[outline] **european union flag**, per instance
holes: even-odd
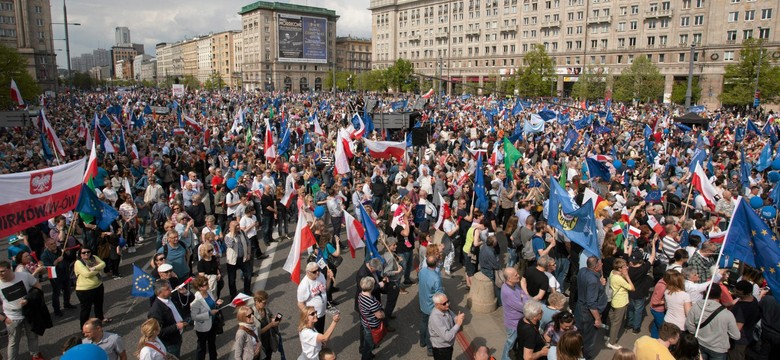
[[[112,123],[108,116],[109,115],[104,114],[100,119],[99,121],[99,125],[102,127],[108,127],[110,128]]]
[[[360,206],[360,220],[364,227],[365,231],[365,240],[367,252],[366,256],[370,258],[379,258],[383,263],[385,262],[383,258],[380,254],[377,248],[377,242],[379,238],[379,232],[373,220],[369,215],[362,204]]]
[[[363,118],[366,129],[365,134],[364,132],[364,137],[368,137],[375,129],[375,125],[374,124],[370,113],[364,110],[364,114]]]
[[[94,190],[90,189],[86,184],[83,184],[81,189],[79,198],[75,210],[78,212],[93,216],[95,218],[96,224],[101,230],[108,230],[111,224],[119,215],[116,209],[99,200]]]
[[[589,114],[589,115],[578,120],[574,121],[574,125],[577,130],[580,130],[585,128],[591,126],[593,122],[593,118],[592,114]]]
[[[324,111],[329,108],[329,106],[326,100],[322,100],[319,105],[319,111]]]
[[[564,144],[563,148],[563,152],[568,153],[570,152],[575,144],[579,137],[579,133],[575,130],[573,129],[569,129],[566,135]]]
[[[611,181],[611,176],[609,170],[606,165],[595,159],[590,158],[586,158],[586,160],[590,178],[600,177],[605,181]]]
[[[740,168],[740,180],[743,187],[746,188],[750,187],[750,169],[751,171],[750,165],[746,160],[744,149],[741,149]]]
[[[643,134],[646,139],[649,138],[650,138],[653,136],[653,132],[649,125],[645,125],[644,131]]]
[[[551,110],[547,109],[545,109],[541,111],[537,114],[545,121],[549,121],[556,118],[557,116],[555,112]]]
[[[133,264],[133,283],[131,291],[131,296],[136,297],[149,298],[154,295],[154,285],[155,281],[153,277],[145,272],[140,268],[137,265]]]
[[[558,123],[561,125],[567,125],[570,121],[570,116],[567,112],[566,114],[560,113],[562,114],[558,114]]]
[[[151,108],[148,104],[146,104],[143,110],[143,114],[148,115],[152,114],[153,112]]]
[[[614,117],[612,111],[608,111],[606,115],[605,120],[608,124],[614,124]]]
[[[284,155],[287,154],[289,148],[290,142],[290,132],[288,127],[284,125],[284,129],[282,131],[282,136],[279,145],[278,150],[280,155]]]
[[[767,143],[760,153],[759,159],[756,165],[756,169],[761,172],[765,170],[771,165],[772,159],[772,148],[771,143]]]
[[[570,198],[564,189],[556,182],[554,178],[550,178],[550,197],[548,205],[548,221],[549,225],[563,233],[567,238],[583,247],[589,253],[600,258],[600,252],[598,244],[597,229],[592,200],[588,200],[587,202],[577,209],[573,209]]]
[[[753,132],[757,135],[761,134],[760,133],[760,131],[756,125],[749,119],[747,120],[746,131],[749,132]]]
[[[734,211],[722,249],[723,256],[731,257],[731,260],[739,260],[761,271],[771,289],[780,289],[780,252],[779,239],[769,226],[759,217],[744,199],[741,197]]]
[[[594,128],[593,133],[597,135],[600,135],[609,133],[612,131],[611,128],[610,128],[606,126],[598,126]]]
[[[675,121],[675,125],[676,127],[684,132],[687,132],[692,131],[692,128],[682,123],[676,122]]]
[[[484,213],[486,213],[488,208],[488,200],[485,187],[483,165],[481,152],[480,154],[479,152],[477,164],[477,168],[475,174],[476,179],[475,182],[475,192],[476,198],[475,203],[475,207],[479,209]]]
[[[652,190],[647,193],[645,200],[648,203],[660,203],[662,198],[662,194],[661,190]]]
[[[512,110],[512,116],[516,116],[520,114],[524,109],[524,107],[522,102],[520,99],[516,99],[516,101]]]
[[[531,134],[535,133],[544,132],[545,123],[542,119],[538,114],[532,114],[530,121],[525,119],[524,124],[523,132],[526,133],[531,133]]]
[[[737,142],[738,143],[743,141],[745,136],[745,128],[741,127],[738,127],[735,131],[735,142]]]
[[[702,163],[705,159],[707,156],[706,151],[703,149],[697,148],[691,160],[689,168],[691,174],[695,171],[696,165]]]

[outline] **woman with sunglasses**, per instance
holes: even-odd
[[[256,333],[256,328],[253,321],[253,313],[250,307],[246,306],[241,306],[236,310],[238,323],[238,328],[235,337],[233,347],[233,359],[238,360],[250,360],[262,358],[262,347],[260,342]]]
[[[194,327],[197,337],[197,360],[205,360],[207,351],[211,360],[217,360],[216,340],[217,330],[214,324],[214,320],[219,312],[218,308],[223,302],[222,300],[214,297],[209,289],[209,280],[200,274],[192,283],[192,287],[194,291],[194,299],[190,305],[191,315],[194,323]]]
[[[197,263],[197,267],[198,275],[205,277],[208,281],[209,291],[218,298],[222,288],[221,281],[221,275],[218,258],[214,255],[217,251],[214,245],[213,239],[214,235],[210,233],[206,233],[205,239],[209,239],[200,246],[199,247],[199,255],[200,259]]]
[[[100,319],[105,323],[111,322],[111,319],[104,318],[103,306],[104,296],[104,288],[100,273],[106,266],[105,262],[93,254],[91,250],[84,248],[80,250],[80,259],[74,263],[74,272],[77,278],[76,283],[76,294],[80,303],[80,326],[83,327],[84,323],[89,319],[93,306],[96,319]]]
[[[166,258],[164,254],[162,253],[156,253],[153,258],[151,262],[151,275],[156,279],[160,279],[161,277],[159,270],[160,266],[166,263]]]
[[[301,360],[317,360],[323,343],[328,341],[332,335],[336,324],[340,319],[340,314],[337,313],[333,315],[333,320],[327,330],[322,334],[315,330],[315,325],[318,320],[318,315],[316,310],[311,306],[305,306],[301,311],[298,329],[302,352],[298,359]]]
[[[279,332],[278,327],[282,318],[277,318],[268,307],[269,296],[267,292],[260,290],[254,293],[254,309],[253,318],[263,350],[263,360],[270,360],[273,353],[278,350],[279,340]]]
[[[16,267],[14,271],[17,272],[25,272],[34,276],[37,277],[41,274],[46,271],[46,268],[41,261],[35,261],[32,257],[30,252],[26,251],[22,251],[15,256]]]

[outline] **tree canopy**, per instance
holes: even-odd
[[[523,61],[524,65],[518,70],[518,76],[516,77],[518,92],[522,97],[529,97],[552,96],[551,89],[554,93],[554,84],[556,80],[556,73],[553,60],[546,52],[543,45],[539,44],[535,44],[530,51],[525,53],[523,57]]]
[[[758,74],[758,86],[762,103],[777,103],[780,98],[780,67],[771,65],[769,49],[762,47],[762,40],[749,39],[744,42],[739,54],[739,61],[735,64],[730,64],[725,67],[724,84],[724,89],[719,98],[724,105],[747,105],[753,103],[756,78]],[[757,72],[760,66],[760,75]]]
[[[622,71],[615,81],[613,93],[615,101],[631,101],[635,99],[644,102],[648,102],[662,98],[664,87],[664,77],[653,63],[645,56],[642,55],[636,58],[630,67]]]
[[[571,96],[581,100],[587,100],[603,98],[606,90],[607,80],[604,75],[598,73],[594,66],[588,66],[579,76],[578,80],[574,83]]]
[[[41,93],[41,91],[35,80],[27,69],[27,62],[23,56],[16,50],[4,45],[0,45],[0,86],[4,86],[6,89],[10,89],[11,80],[14,80],[21,93],[23,99],[27,102],[31,102],[37,98]],[[4,109],[9,109],[16,108],[16,104],[11,100],[10,91],[0,91],[0,106]]]

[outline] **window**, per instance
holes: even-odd
[[[630,30],[637,30],[638,24],[638,22],[636,21],[631,21],[630,24]]]
[[[686,34],[683,34],[679,35],[679,41],[681,45],[687,44],[688,42],[688,35]]]
[[[650,48],[651,47],[655,45],[655,38],[654,36],[651,36],[647,37],[647,44]]]
[[[659,36],[659,44],[663,46],[667,45],[667,41],[668,37],[667,35],[663,35]]]
[[[618,47],[621,48],[625,47],[625,38],[618,38]]]
[[[745,40],[753,38],[753,31],[752,29],[748,29],[743,31],[743,39],[745,39]]]
[[[646,57],[648,60],[652,62],[652,54],[647,54]]]
[[[671,9],[670,2],[668,1],[664,1],[666,2],[662,2],[662,10],[665,11],[669,11]]]
[[[745,21],[751,21],[755,19],[755,10],[747,10],[745,13]]]
[[[679,53],[678,56],[678,62],[685,62],[685,53]]]
[[[690,17],[687,16],[679,18],[681,19],[680,27],[686,27],[690,25]]]
[[[759,28],[759,39],[769,39],[770,33],[770,29],[768,28]]]
[[[627,15],[627,7],[620,7],[620,10],[619,11],[620,15]]]
[[[591,40],[591,48],[597,48],[598,46],[598,40]]]
[[[725,51],[724,54],[723,59],[724,57],[724,61],[734,61],[734,56],[735,52],[733,51]]]
[[[661,19],[660,22],[660,28],[668,28],[669,26],[669,19]]]
[[[637,5],[632,5],[631,8],[631,14],[634,15],[639,13],[639,6]]]
[[[629,46],[631,47],[635,47],[636,45],[636,38],[634,37],[630,37],[629,40]]]
[[[625,24],[627,23],[623,22],[619,22],[621,23],[618,23],[618,26],[617,31],[625,31]]]
[[[665,59],[665,53],[664,55],[663,53],[658,55],[658,61],[659,63],[663,63]]]
[[[40,6],[35,6],[34,9],[34,13],[38,14],[42,13],[42,7]]]
[[[648,29],[655,29],[656,27],[656,22],[655,20],[651,20],[649,21],[648,22]]]
[[[728,22],[737,22],[739,18],[739,12],[729,12],[728,15]]]
[[[727,41],[732,41],[732,42],[737,40],[737,31],[735,30],[729,30],[731,31],[727,31]]]
[[[13,2],[0,2],[0,11],[13,11]]]
[[[700,33],[694,33],[693,36],[693,43],[700,45],[702,41],[702,34]]]
[[[618,55],[617,58],[617,63],[619,64],[623,62],[623,55]]]
[[[700,8],[704,7],[705,0],[696,0],[696,8]]]
[[[683,9],[690,9],[691,7],[691,0],[683,0]]]
[[[702,15],[698,15],[694,17],[694,25],[697,26],[703,25],[704,21],[704,16]]]
[[[628,63],[631,64],[633,63],[634,59],[634,55],[628,55]]]
[[[658,10],[658,4],[656,3],[653,3],[649,4],[649,11],[652,12],[657,12]]]
[[[769,9],[762,9],[761,12],[761,18],[762,20],[771,19],[772,17],[772,10],[771,8]]]

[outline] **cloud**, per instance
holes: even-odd
[[[68,22],[83,24],[79,26],[69,26],[69,33],[71,58],[84,53],[89,53],[98,48],[108,49],[115,44],[115,28],[123,26],[130,28],[132,42],[144,44],[146,53],[154,55],[156,43],[174,42],[200,35],[228,30],[241,30],[240,8],[253,2],[251,1],[227,0],[191,0],[187,1],[171,0],[105,0],[100,2],[100,6],[96,6],[94,1],[86,0],[67,0]],[[366,38],[371,38],[371,16],[368,8],[370,0],[311,0],[307,2],[302,0],[294,0],[289,3],[327,8],[335,11],[340,18],[337,24],[337,35],[342,36],[349,35]],[[51,9],[53,22],[63,22],[62,7],[53,4]],[[60,25],[53,25],[54,39],[64,39],[64,27]],[[64,51],[57,53],[58,64],[65,68],[67,60]],[[64,41],[55,41],[55,48],[65,50]]]

